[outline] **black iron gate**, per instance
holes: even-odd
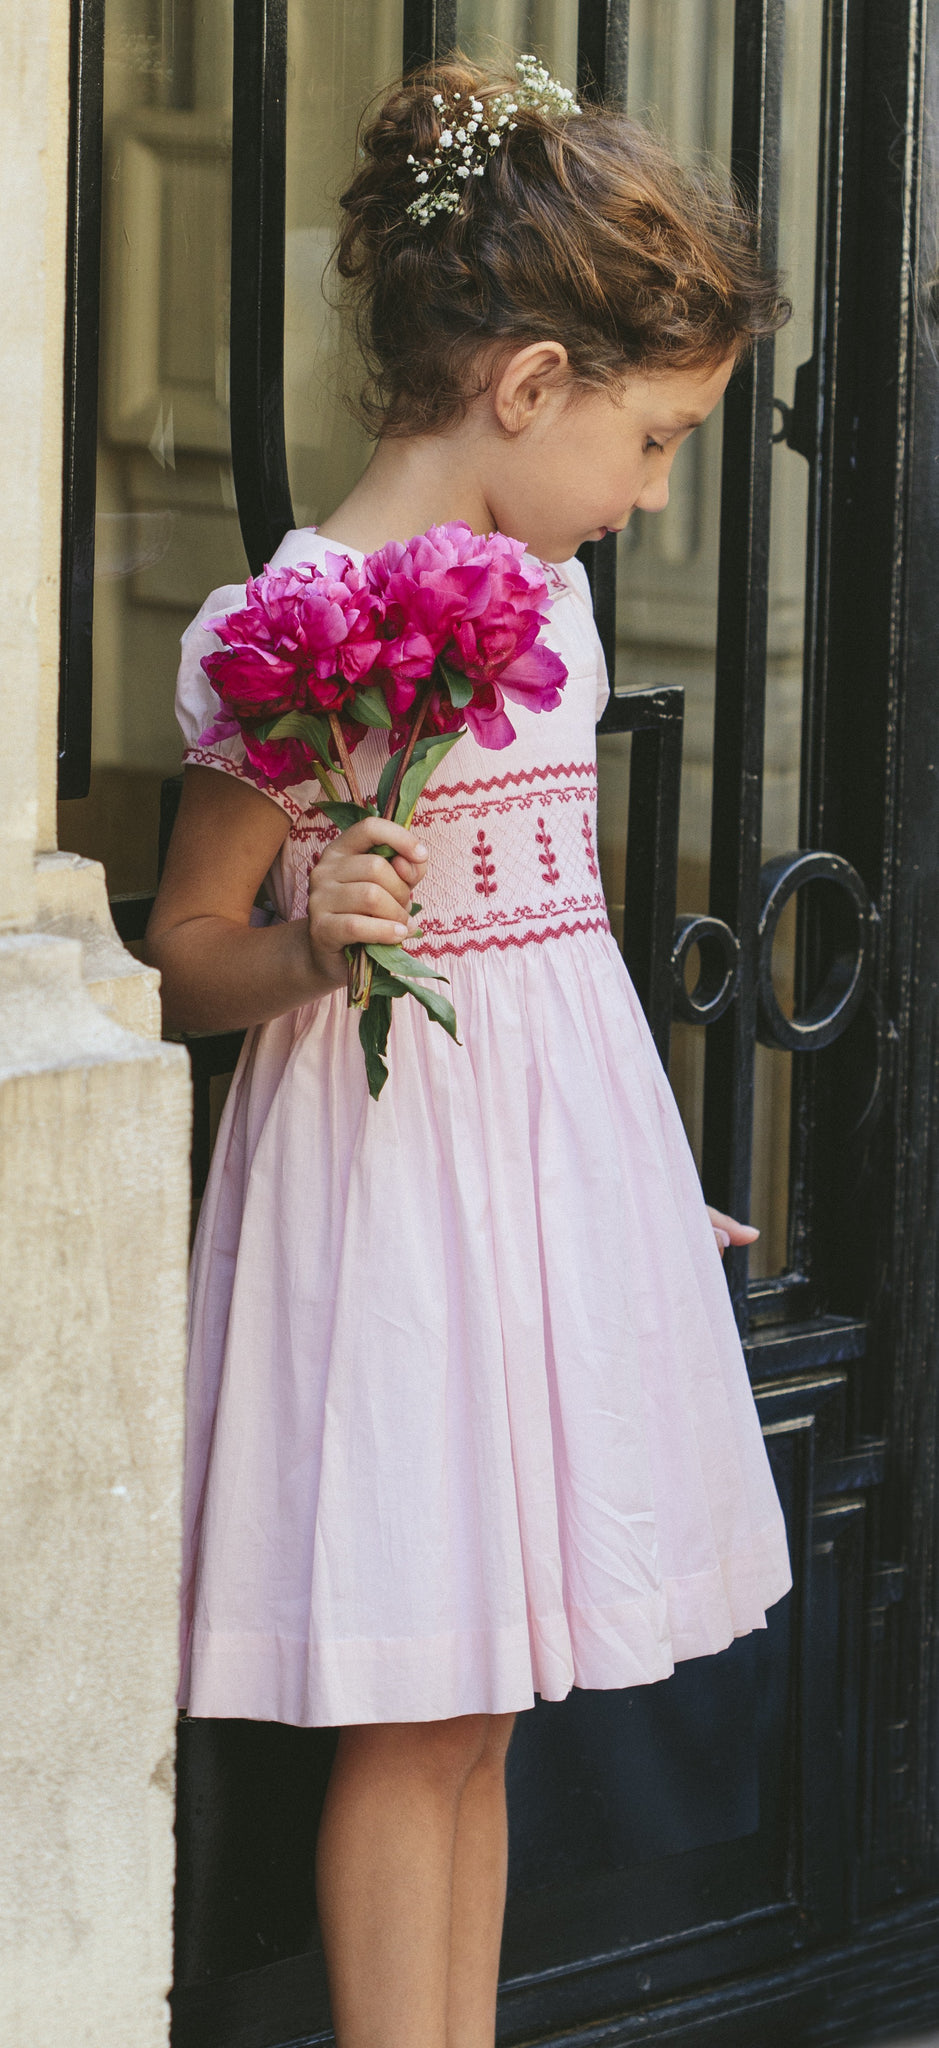
[[[744,1252],[728,1257],[728,1277],[790,1532],[796,1589],[760,1634],[647,1690],[573,1696],[522,1718],[510,1758],[513,1846],[498,2039],[563,2043],[865,2041],[939,2017],[936,1626],[937,1268],[939,1264],[939,770],[939,284],[935,280],[939,32],[920,0],[824,0],[814,351],[781,401],[774,397],[772,342],[731,386],[725,408],[709,913],[675,918],[682,692],[665,686],[612,699],[601,730],[632,732],[625,953],[664,1055],[673,1013],[707,1029],[703,1173],[708,1198],[743,1215],[749,1210],[756,1041],[794,1055],[788,1262],[782,1276],[749,1284]],[[328,1734],[242,1724],[183,1723],[181,1732],[175,2048],[275,2048],[330,2038],[312,1895],[312,1839],[332,1746]],[[235,0],[232,453],[246,552],[257,569],[292,523],[284,437],[282,353],[287,0]],[[87,755],[88,404],[94,352],[87,249],[95,243],[95,68],[101,0],[75,0],[75,155],[65,568],[66,662],[62,722],[65,790],[77,793]],[[800,846],[760,868],[770,465],[773,434],[807,465],[809,509]],[[733,92],[733,171],[756,201],[764,250],[772,257],[776,225],[785,0],[737,0]],[[580,91],[625,99],[629,0],[580,0]],[[455,37],[455,0],[406,0],[404,61],[446,51]],[[788,1015],[775,992],[772,951],[783,907],[798,896],[796,1007]],[[613,540],[585,550],[611,668],[615,654]],[[126,936],[138,930],[144,901],[115,906]],[[225,1056],[194,1044],[198,1074]]]

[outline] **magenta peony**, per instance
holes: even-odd
[[[205,622],[225,644],[203,657],[202,666],[226,709],[240,721],[269,719],[290,711],[342,710],[373,667],[381,648],[379,633],[384,607],[348,556],[336,553],[326,556],[326,571],[305,564],[264,573],[248,581],[245,607]],[[279,746],[286,767],[285,742]]]
[[[396,701],[386,692],[393,719],[393,742],[402,736],[417,681],[429,676],[438,657],[477,686],[471,699],[458,714],[442,686],[435,687],[422,722],[425,731],[450,731],[465,722],[481,746],[501,749],[516,737],[504,707],[505,696],[538,712],[556,707],[566,675],[564,664],[553,651],[536,642],[547,617],[548,589],[541,567],[527,554],[522,543],[500,534],[476,536],[464,521],[431,528],[408,543],[390,542],[366,559],[363,572],[384,606],[383,644],[378,663],[399,686]]]

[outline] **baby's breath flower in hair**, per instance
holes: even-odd
[[[487,105],[476,96],[455,94],[450,102],[438,90],[431,101],[442,126],[433,153],[420,159],[409,153],[407,160],[417,184],[424,188],[405,210],[422,228],[439,214],[454,214],[460,209],[464,188],[471,177],[482,178],[488,160],[518,124],[514,117],[523,108],[557,119],[581,113],[572,92],[555,80],[535,56],[525,53],[515,64],[517,83],[514,93],[495,94]]]

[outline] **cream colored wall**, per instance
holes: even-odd
[[[0,510],[5,599],[0,656],[0,1251],[3,1315],[0,1337],[0,1601],[3,1618],[0,1708],[0,2038],[11,2048],[157,2048],[166,2042],[173,1862],[172,1807],[178,1496],[187,1216],[188,1075],[184,1052],[159,1044],[156,978],[125,956],[108,917],[102,869],[55,850],[54,819],[69,14],[67,0],[38,0],[4,15],[0,94],[0,237],[2,241],[0,440],[5,471]]]

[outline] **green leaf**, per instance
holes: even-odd
[[[390,729],[392,722],[391,714],[382,691],[374,685],[357,690],[351,705],[352,715],[361,722],[369,726]]]
[[[403,749],[399,749],[391,754],[381,773],[376,798],[376,806],[379,814],[383,815]]]
[[[381,968],[373,972],[370,1001],[375,997],[392,999],[409,993],[409,985],[387,974]]]
[[[397,978],[410,980],[415,978],[445,980],[449,977],[428,968],[422,960],[405,952],[401,946],[386,946],[375,943],[366,943],[365,948],[367,955],[386,972]]]
[[[402,782],[394,820],[405,827],[409,825],[420,794],[430,777],[449,751],[464,734],[465,728],[461,728],[455,732],[431,737],[426,741],[419,741]]]
[[[375,814],[372,807],[359,805],[349,802],[340,801],[338,802],[322,802],[315,807],[338,826],[340,831],[345,831],[358,822]]]
[[[262,737],[275,739],[294,738],[306,743],[325,763],[329,763],[330,730],[327,718],[317,713],[292,711],[280,717],[263,732]]]
[[[452,1003],[442,993],[411,977],[406,980],[390,974],[381,966],[373,976],[371,1000],[388,998],[392,999],[407,994],[413,995],[423,1006],[433,1020],[440,1024],[458,1044],[456,1015]],[[445,976],[435,975],[433,979],[446,980]],[[369,947],[367,952],[372,953],[373,949]],[[390,952],[394,949],[383,949]]]
[[[438,658],[438,666],[444,677],[451,702],[455,708],[461,709],[471,701],[474,691],[474,685],[465,675]]]
[[[440,991],[414,982],[409,982],[408,991],[421,1003],[432,1019],[441,1025],[458,1045],[456,1013],[452,1004]]]
[[[388,1077],[388,1069],[384,1061],[392,1015],[390,995],[376,989],[374,983],[368,1008],[359,1013],[359,1035],[365,1057],[366,1071],[370,1097],[377,1100]]]

